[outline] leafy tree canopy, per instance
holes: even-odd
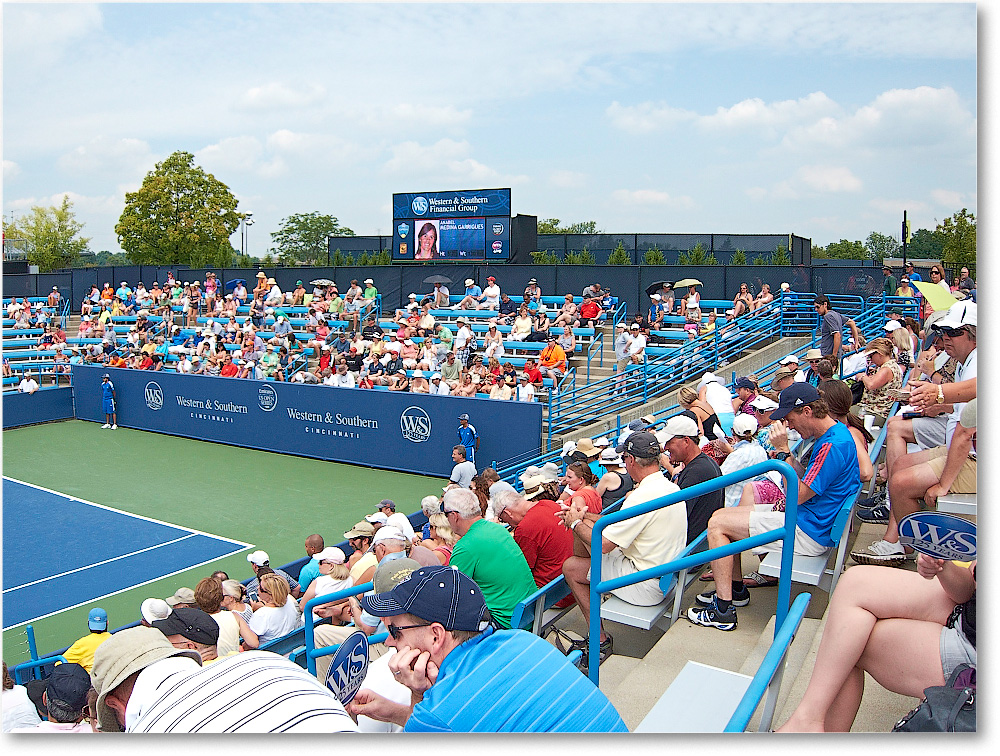
[[[193,267],[219,267],[232,264],[236,253],[229,241],[239,224],[241,216],[237,211],[238,201],[226,185],[194,163],[194,155],[179,150],[157,165],[145,178],[140,189],[126,194],[125,208],[115,228],[120,245],[134,263],[168,265],[187,264]]]
[[[594,234],[603,233],[597,227],[595,221],[588,221],[573,223],[562,227],[560,219],[556,218],[551,218],[538,221],[537,226],[537,234]]]
[[[38,266],[41,273],[74,266],[82,253],[88,251],[90,238],[79,236],[84,225],[76,220],[68,195],[64,195],[60,205],[46,207],[36,206],[12,223],[3,222],[4,239],[9,240],[22,239],[26,242],[28,262]]]
[[[911,233],[911,238],[907,245],[907,257],[917,259],[933,259],[938,260],[942,258],[944,251],[944,235],[940,232],[927,229],[919,229]]]
[[[900,243],[890,236],[874,231],[872,231],[867,238],[864,246],[868,257],[879,261],[894,257],[900,256],[901,252],[901,247]]]
[[[276,256],[282,264],[293,265],[298,263],[313,264],[326,264],[328,252],[328,236],[355,236],[354,230],[340,225],[337,217],[317,212],[311,212],[291,215],[282,219],[279,230],[271,234],[272,246],[269,251]]]
[[[965,208],[946,219],[936,227],[936,231],[943,235],[943,261],[947,267],[957,270],[963,265],[969,267],[974,274],[976,263],[977,241],[977,222],[974,214]]]

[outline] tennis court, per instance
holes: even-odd
[[[194,587],[198,580],[220,568],[237,580],[252,576],[244,555],[249,547],[266,549],[274,567],[304,556],[304,537],[318,532],[332,545],[383,498],[393,498],[400,512],[415,512],[423,495],[441,493],[442,479],[295,457],[127,429],[102,430],[98,424],[75,420],[21,428],[3,433],[4,515],[3,657],[9,665],[28,658],[24,622],[32,623],[40,654],[62,648],[86,633],[86,614],[95,604],[107,609],[112,629],[135,621],[143,598],[169,596],[180,586]]]

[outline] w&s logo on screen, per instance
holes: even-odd
[[[144,391],[145,402],[148,408],[155,411],[162,408],[164,402],[162,389],[157,383],[151,381],[146,384]]]
[[[411,208],[414,213],[419,216],[426,214],[429,208],[428,200],[424,196],[419,196],[414,198],[411,204]]]
[[[407,408],[402,412],[400,420],[401,430],[403,437],[408,440],[415,443],[419,443],[427,441],[430,437],[431,431],[431,421],[427,413],[422,409],[416,406],[412,406]]]

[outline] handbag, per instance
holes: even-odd
[[[976,732],[976,668],[968,664],[960,664],[953,672],[944,686],[935,686],[925,689],[923,701],[915,708],[901,719],[893,728],[892,732]]]

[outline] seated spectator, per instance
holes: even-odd
[[[473,279],[470,278],[465,280],[466,287],[464,296],[457,305],[451,308],[454,310],[467,310],[480,309],[480,305],[484,299],[483,290],[477,285]]]
[[[335,732],[356,731],[356,727],[332,693],[314,677],[290,661],[272,653],[249,652],[219,660],[204,668],[196,650],[173,647],[160,630],[138,626],[117,633],[96,658],[92,681],[97,694],[96,709],[102,732],[256,732]],[[255,680],[267,680],[267,685],[255,685]],[[168,677],[171,685],[161,684]]]
[[[253,604],[258,603],[256,596],[259,582],[258,576],[262,568],[267,568],[287,582],[290,594],[296,599],[301,596],[301,590],[298,582],[283,570],[270,568],[268,553],[261,550],[257,550],[247,555],[247,560],[255,576],[247,585],[247,591],[255,610],[258,607]]]
[[[189,649],[197,652],[201,658],[203,666],[214,662],[220,658],[240,653],[238,647],[222,654],[218,650],[219,634],[219,626],[214,618],[199,608],[181,608],[173,611],[165,618],[152,622],[151,626],[163,633],[174,648]],[[228,613],[232,619],[236,616]]]
[[[567,325],[563,327],[563,332],[557,338],[557,342],[564,352],[568,355],[575,351],[576,343],[575,336],[571,327]]]
[[[752,401],[756,398],[757,384],[750,377],[740,377],[735,383],[735,387],[737,396],[732,400],[732,404],[734,416],[741,414],[748,414],[756,417],[756,411],[752,405]]]
[[[795,553],[810,556],[824,555],[832,547],[831,530],[835,519],[847,496],[855,494],[860,486],[859,464],[856,444],[848,429],[829,415],[827,406],[815,388],[806,383],[795,383],[780,394],[779,408],[772,412],[772,419],[781,420],[787,417],[787,424],[805,438],[816,439],[808,472],[787,451],[787,441],[772,433],[771,441],[801,478],[798,491],[799,513],[795,536]],[[737,627],[736,607],[749,604],[750,594],[742,579],[733,579],[742,574],[738,555],[712,561],[712,570],[717,590],[697,595],[697,606],[688,610],[688,619],[695,624],[730,631]],[[713,548],[784,526],[784,512],[765,506],[722,508],[713,513],[708,525],[708,547]],[[781,540],[762,547],[754,552],[774,550],[781,547]]]
[[[273,574],[265,574],[260,577],[256,592],[260,599],[259,606],[255,606],[254,612],[248,624],[250,628],[257,636],[257,643],[251,639],[244,639],[244,648],[255,648],[272,640],[285,636],[302,626],[303,619],[295,598],[290,594],[288,582],[277,571]]]
[[[886,689],[919,699],[927,687],[944,685],[960,662],[976,666],[976,561],[968,566],[919,554],[917,558],[917,572],[888,570],[873,566],[860,566],[849,569],[840,580],[831,600],[812,675],[803,698],[779,732],[850,732],[863,696],[866,672]]]
[[[857,376],[865,388],[859,408],[862,414],[883,419],[887,417],[890,408],[895,401],[891,393],[902,388],[902,369],[894,357],[892,341],[885,338],[877,338],[869,342],[865,351],[868,360],[873,367],[869,369],[871,374],[864,374]]]
[[[742,283],[738,293],[733,301],[734,317],[738,318],[751,310],[754,305],[754,298],[747,283]]]
[[[561,575],[563,562],[573,554],[573,534],[563,524],[558,516],[561,510],[559,504],[542,496],[545,490],[542,486],[540,477],[530,481],[537,484],[526,488],[524,495],[512,490],[501,491],[497,496],[492,508],[499,521],[513,527],[512,536],[524,555],[537,587],[542,587]]]
[[[591,543],[593,525],[599,516],[588,512],[580,505],[573,503],[563,513],[563,522],[574,534],[574,555],[564,562],[563,571],[568,585],[584,616],[590,617],[590,566],[592,549],[599,548],[602,555],[601,579],[627,575],[665,563],[677,557],[685,546],[686,510],[679,506],[668,506],[612,525],[604,530],[601,545]],[[630,434],[623,445],[616,448],[617,453],[623,455],[626,471],[636,484],[623,505],[622,510],[675,492],[679,489],[659,471],[660,445],[651,433],[640,431]],[[632,604],[652,607],[664,599],[657,578],[613,590],[615,595]],[[600,637],[600,661],[613,652],[613,639],[603,630],[603,622]],[[584,651],[583,664],[587,659],[589,641],[585,640],[576,646]]]
[[[216,640],[213,644],[218,656],[225,656],[240,651],[241,625],[237,619],[238,614],[224,607],[223,602],[225,595],[222,585],[223,581],[215,577],[208,577],[199,581],[194,591],[194,598],[198,608],[209,616],[217,625]],[[208,660],[203,653],[203,660]]]
[[[21,393],[33,394],[39,390],[39,384],[34,378],[30,370],[25,369],[23,376],[17,387],[17,391]]]
[[[557,387],[560,378],[567,372],[567,360],[566,353],[559,344],[555,335],[549,334],[547,341],[547,345],[541,352],[539,356],[539,372],[545,377],[552,378]]]
[[[474,397],[477,390],[477,384],[474,383],[472,374],[468,373],[464,373],[462,377],[461,383],[458,383],[451,393],[456,396]]]
[[[430,515],[428,519],[429,531],[429,537],[420,544],[427,547],[434,553],[442,565],[447,565],[450,561],[454,546],[458,542],[458,537],[452,529],[448,519],[443,513],[438,512]]]
[[[757,296],[754,301],[753,309],[758,309],[768,304],[774,300],[774,296],[771,292],[770,287],[768,283],[763,283],[760,292]]]
[[[598,328],[604,317],[604,312],[600,306],[600,299],[596,294],[593,298],[586,298],[579,309],[579,318],[580,327],[587,328]]]
[[[13,704],[8,698],[6,685],[8,677],[5,664],[4,669],[5,684],[4,695],[4,731],[16,733],[90,733],[94,730],[86,720],[88,694],[91,688],[90,673],[80,665],[75,663],[57,664],[46,679],[42,699],[48,717],[47,721],[40,721],[37,715],[33,717],[34,725],[28,724],[33,720],[22,705],[23,714],[18,714],[16,708],[11,723],[21,721],[11,728],[7,727],[8,707]]]
[[[543,342],[549,339],[550,321],[546,312],[540,308],[534,316],[531,333],[524,340],[530,342]]]
[[[443,511],[459,539],[454,548],[449,564],[475,580],[483,591],[494,620],[500,627],[509,628],[513,606],[536,590],[533,577],[521,551],[507,530],[499,524],[484,520],[478,498],[470,491],[463,489],[452,489],[444,494]]]
[[[93,608],[88,615],[88,622],[89,634],[77,640],[62,654],[68,663],[77,663],[89,672],[93,665],[94,655],[97,648],[112,636],[108,631],[108,617],[106,611],[100,608]]]
[[[603,511],[629,493],[635,485],[625,468],[623,459],[611,445],[601,450],[598,461],[604,469],[604,473],[599,479],[595,489],[601,497],[601,506]]]
[[[575,504],[593,514],[599,514],[602,510],[602,500],[595,487],[598,481],[587,462],[583,461],[574,461],[567,466],[564,482],[565,488],[559,500],[568,505]],[[588,443],[591,439],[585,439]]]
[[[348,565],[346,556],[342,550],[336,547],[327,547],[313,556],[313,560],[318,564],[319,575],[313,580],[299,601],[299,610],[304,611],[307,603],[315,597],[330,594],[353,587],[354,583],[350,575],[351,569]],[[324,611],[328,606],[319,606],[314,608],[314,617],[316,621],[329,615]]]
[[[489,325],[487,333],[484,338],[484,352],[483,357],[490,360],[495,359],[499,360],[503,358],[504,354],[504,347],[503,338],[497,328],[497,324],[491,321]]]
[[[732,429],[732,425],[735,415],[732,404],[733,396],[717,375],[707,371],[701,378],[697,387],[698,398],[703,401],[715,411],[720,425],[724,434],[729,434]]]
[[[29,696],[29,692],[26,686],[16,684],[14,679],[9,672],[5,661],[2,665],[3,681],[2,704],[3,714],[2,731],[6,733],[18,728],[34,728],[42,722],[35,704]]]
[[[244,620],[248,622],[253,613],[253,609],[247,602],[248,600],[245,586],[238,581],[229,579],[222,580],[223,597],[221,605],[223,609],[230,611],[241,616]]]
[[[698,393],[689,387],[682,387],[678,395],[678,403],[684,409],[694,413],[698,427],[699,436],[704,436],[709,442],[725,437],[716,412],[707,402],[699,397]]]
[[[684,468],[674,477],[674,481],[681,490],[722,476],[721,469],[714,459],[704,454],[699,444],[698,428],[694,420],[689,417],[679,415],[669,419],[664,429],[655,434],[657,440],[669,454],[670,462],[675,465],[682,464]],[[687,543],[691,542],[705,531],[713,514],[724,505],[724,490],[715,491],[686,499],[687,517]]]
[[[520,374],[513,398],[517,401],[527,402],[531,402],[535,401],[535,388],[530,381],[529,375],[525,372]]]
[[[388,592],[362,598],[364,609],[384,618],[391,636],[386,645],[400,648],[388,664],[397,678],[414,692],[409,705],[397,703],[368,689],[362,689],[350,705],[350,712],[403,726],[405,731],[462,732],[536,732],[627,731],[605,696],[585,678],[574,671],[563,656],[547,642],[529,633],[492,630],[486,595],[466,574],[442,566],[422,568]],[[506,691],[510,701],[504,706],[495,706],[497,689]],[[435,674],[451,656],[447,669],[458,671],[446,676]],[[482,685],[483,670],[493,680],[487,688]],[[542,710],[535,704],[539,696],[550,704]],[[512,657],[521,660],[516,666],[507,663]]]
[[[510,326],[517,311],[517,305],[505,291],[501,295],[498,312],[498,321],[503,324]]]
[[[552,324],[553,326],[568,325],[571,327],[579,327],[579,307],[574,301],[573,294],[565,294],[564,303],[561,307]]]

